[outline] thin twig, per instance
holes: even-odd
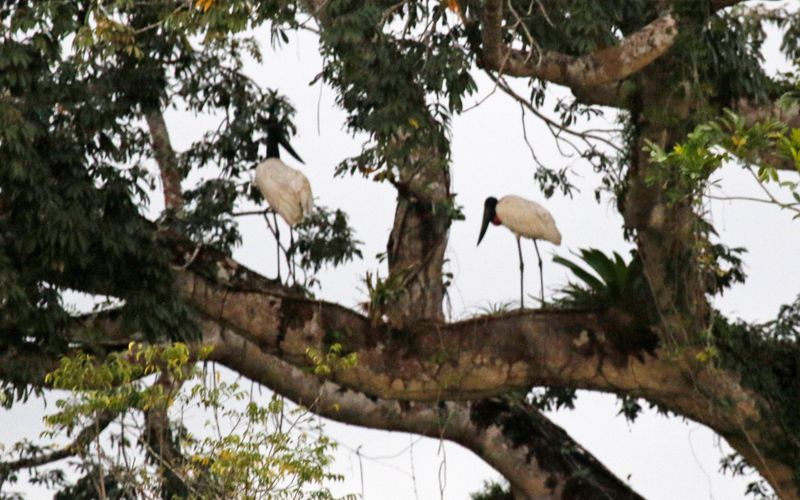
[[[237,212],[232,212],[231,215],[232,217],[236,217],[256,215],[265,215],[271,213],[272,209],[270,208],[265,208],[267,209],[253,210]]]
[[[618,152],[622,153],[623,149],[608,139],[595,134],[573,130],[559,123],[543,114],[532,105],[525,99],[514,91],[505,81],[502,76],[498,77],[493,74],[489,70],[485,72],[497,83],[500,89],[522,105],[533,114],[544,121],[548,125],[560,131],[578,138],[591,147],[593,147],[592,140],[600,142],[612,148]],[[558,139],[566,141],[564,138],[558,137]]]
[[[797,204],[789,204],[782,202],[776,198],[768,188],[764,184],[752,167],[747,166],[747,169],[756,181],[759,186],[762,190],[768,197],[772,203],[780,207],[780,208],[787,209],[796,213],[800,215],[800,208],[797,207]]]

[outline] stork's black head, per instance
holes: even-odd
[[[498,200],[494,197],[488,197],[485,201],[484,206],[484,210],[482,223],[479,237],[478,242],[478,246],[483,238],[490,222],[496,217],[496,207]]]
[[[284,127],[276,121],[270,120],[267,124],[267,158],[280,158],[279,148],[279,144],[284,147],[288,153],[300,162],[304,165],[303,161],[290,145],[286,136],[286,131]]]

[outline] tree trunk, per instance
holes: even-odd
[[[657,61],[643,71],[639,78],[639,91],[631,115],[634,132],[626,181],[626,190],[620,202],[626,228],[635,231],[635,238],[645,273],[657,310],[661,341],[664,346],[685,346],[694,343],[709,326],[710,306],[706,297],[705,281],[698,257],[706,243],[699,226],[700,218],[695,212],[694,199],[678,173],[662,169],[651,163],[648,141],[667,151],[684,138],[693,126],[692,117],[698,103],[692,95],[686,96],[683,89],[675,91],[674,77],[670,77],[671,66],[676,63],[670,56]]]
[[[450,182],[448,169],[442,153],[433,148],[428,149],[410,157],[407,165],[401,167],[399,180],[396,184],[398,188],[398,196],[394,222],[387,246],[390,283],[399,288],[396,300],[386,308],[386,313],[393,327],[400,328],[416,321],[429,321],[440,322],[444,320],[442,307],[445,290],[443,279],[444,257],[448,240],[448,233],[451,221],[448,215],[441,213],[444,206],[450,202]]]

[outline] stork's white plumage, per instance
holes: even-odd
[[[537,240],[545,240],[559,246],[561,242],[561,235],[550,212],[537,203],[515,195],[507,195],[498,200],[493,197],[486,198],[482,225],[478,241],[479,245],[490,222],[495,225],[504,225],[516,236],[520,263],[520,297],[521,307],[524,307],[524,292],[523,279],[524,263],[521,248],[520,238],[525,237],[533,240],[537,254],[540,273],[540,293],[542,305],[544,304],[543,285],[542,262],[538,249]]]
[[[268,124],[267,143],[267,159],[256,166],[255,183],[273,211],[277,247],[278,278],[280,281],[280,234],[277,221],[276,212],[289,225],[292,244],[289,248],[293,247],[293,235],[292,228],[303,221],[313,211],[313,197],[310,184],[305,175],[299,171],[286,165],[280,158],[279,144],[283,148],[302,164],[303,161],[291,146],[285,136],[285,130],[278,122],[274,121]],[[293,274],[292,262],[287,254],[290,270]]]
[[[501,224],[508,228],[518,237],[525,237],[531,239],[539,239],[549,241],[559,246],[561,242],[561,235],[550,212],[536,202],[514,195],[508,195],[499,199],[496,204],[495,213]]]
[[[310,184],[306,176],[299,171],[286,165],[278,158],[268,158],[256,167],[255,183],[271,208],[280,215],[287,224],[292,227],[300,223],[313,209],[313,197]]]

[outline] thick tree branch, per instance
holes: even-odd
[[[184,298],[205,316],[239,333],[263,351],[302,369],[313,365],[306,353],[309,348],[325,353],[334,341],[342,344],[345,353],[355,352],[359,361],[354,368],[333,371],[331,381],[345,388],[383,399],[412,401],[473,400],[506,394],[509,390],[543,386],[581,388],[642,397],[662,407],[705,424],[717,431],[754,466],[773,475],[770,481],[778,490],[792,491],[792,474],[790,466],[770,457],[767,450],[768,435],[779,431],[761,413],[759,396],[740,385],[738,376],[697,360],[700,347],[676,346],[654,349],[651,354],[629,347],[651,332],[626,330],[627,326],[599,313],[574,311],[524,311],[498,316],[483,317],[451,324],[419,323],[400,331],[385,325],[373,326],[367,318],[339,305],[294,296],[276,289],[275,284],[224,257],[226,264],[204,250],[190,268],[177,275],[177,287]],[[198,276],[196,269],[223,269],[214,273],[225,280]]]
[[[451,440],[471,449],[500,471],[525,498],[641,498],[564,432],[533,408],[521,402],[499,398],[470,402],[402,402],[385,400],[347,389],[330,381],[324,381],[262,350],[248,338],[216,321],[200,318],[202,340],[197,346],[210,345],[214,348],[210,358],[308,407],[317,414],[342,422],[379,429],[398,430]],[[165,405],[145,411],[145,426],[142,439],[164,475],[163,497],[170,498],[187,494],[186,485],[175,471],[184,459],[173,440]],[[112,311],[77,320],[72,336],[84,340],[87,321],[91,321],[92,330],[119,341],[119,324]],[[76,449],[74,445],[34,461],[14,463],[17,468],[32,467],[71,456]],[[163,373],[156,382],[164,387],[165,394],[176,392],[177,386]],[[90,431],[98,428],[93,426],[82,432],[77,442],[91,441]]]
[[[582,388],[641,396],[715,427],[730,430],[733,426],[726,416],[728,412],[718,412],[699,401],[695,390],[702,389],[729,399],[740,415],[753,419],[759,418],[753,397],[732,380],[721,386],[716,373],[695,365],[695,351],[687,348],[684,352],[654,351],[654,355],[626,351],[617,339],[626,337],[620,328],[605,316],[592,312],[568,311],[528,311],[485,317],[449,324],[418,324],[404,331],[397,331],[385,326],[372,326],[366,317],[338,305],[277,293],[268,281],[266,289],[253,272],[239,266],[225,273],[228,280],[224,286],[187,271],[178,275],[178,286],[186,300],[205,315],[240,332],[264,351],[300,367],[311,367],[306,351],[310,348],[326,352],[333,339],[342,344],[346,352],[357,352],[359,363],[355,368],[334,373],[332,380],[345,387],[382,398],[423,401],[466,400],[503,394],[512,389],[526,389],[534,385]],[[647,332],[626,332],[633,335],[647,335]],[[197,259],[202,264],[207,252]]]
[[[593,53],[578,57],[550,51],[531,53],[506,46],[503,40],[503,0],[487,0],[481,18],[483,48],[479,60],[479,66],[515,77],[534,77],[570,87],[586,88],[603,85],[622,80],[650,64],[673,46],[678,34],[677,23],[672,14],[667,13],[624,39],[617,45],[601,49]]]
[[[595,312],[567,311],[524,311],[498,316],[487,316],[452,324],[418,323],[400,332],[385,325],[374,326],[366,317],[338,305],[305,299],[220,254],[203,249],[189,268],[176,271],[177,292],[204,317],[237,334],[237,340],[219,347],[218,360],[244,374],[255,368],[249,357],[261,352],[303,371],[313,365],[306,353],[309,348],[326,353],[333,342],[341,343],[345,353],[354,352],[359,360],[354,368],[333,371],[330,382],[339,393],[350,391],[368,399],[410,401],[399,405],[459,400],[477,400],[506,394],[511,390],[542,386],[583,388],[640,397],[712,427],[764,474],[777,489],[792,491],[792,468],[768,455],[766,433],[775,431],[760,413],[758,397],[740,385],[737,376],[697,361],[697,348],[656,349],[650,354],[626,346],[626,340],[651,333],[644,331],[626,331],[627,326]],[[219,330],[204,328],[204,341],[219,345]],[[180,260],[183,248],[174,241],[167,244]],[[286,377],[285,384],[293,380],[282,367],[273,375]],[[256,379],[270,386],[274,382]]]
[[[451,440],[461,444],[479,455],[507,478],[515,491],[523,492],[526,498],[640,498],[564,432],[533,408],[521,402],[494,399],[471,402],[443,402],[439,403],[411,402],[404,403],[370,397],[318,378],[283,361],[278,357],[264,353],[257,345],[228,328],[207,320],[203,325],[205,339],[214,346],[211,358],[262,384],[323,416],[341,422],[370,428],[403,431]]]
[[[591,87],[575,86],[570,88],[577,101],[586,105],[597,105],[625,109],[630,109],[630,100],[634,93],[635,84],[628,80],[624,80]]]
[[[180,211],[184,203],[181,186],[182,176],[178,167],[177,157],[172,147],[167,127],[161,110],[156,109],[147,112],[145,116],[150,133],[154,155],[160,171],[165,202],[165,208],[169,210]]]

